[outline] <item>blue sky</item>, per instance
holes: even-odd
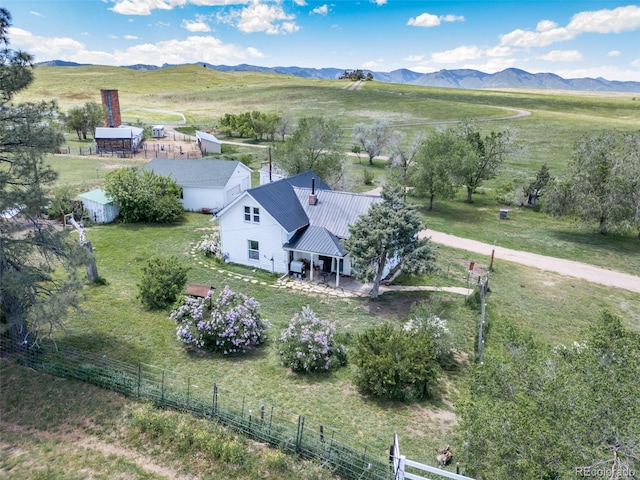
[[[1,5],[11,12],[10,47],[32,53],[38,61],[58,59],[76,62],[107,65],[207,63],[233,65],[245,63],[262,66],[328,67],[388,71],[404,68],[423,73],[446,69],[471,68],[491,73],[513,66],[533,73],[554,72],[566,78],[601,77],[611,80],[640,80],[640,6],[626,2],[593,0],[571,1],[552,0],[538,1],[465,0],[461,1],[349,0],[318,1],[300,0],[3,0]]]

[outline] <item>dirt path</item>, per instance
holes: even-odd
[[[173,469],[156,463],[152,460],[136,452],[127,446],[121,446],[111,443],[107,443],[95,437],[80,431],[75,431],[71,434],[61,434],[54,432],[40,430],[4,421],[0,421],[0,432],[3,430],[25,434],[35,437],[41,440],[52,440],[58,442],[68,442],[71,448],[76,450],[83,449],[98,452],[105,456],[115,456],[136,464],[141,469],[146,473],[151,475],[174,480],[196,480],[197,477],[180,473]],[[10,453],[9,449],[11,446],[0,441],[0,447]]]
[[[503,260],[580,279],[590,282],[640,293],[640,277],[616,271],[606,269],[579,262],[551,257],[538,254],[515,250],[492,245],[473,240],[458,237],[444,233],[431,230],[424,230],[418,235],[422,238],[427,237],[436,243],[485,255],[489,257],[495,248],[494,261]]]

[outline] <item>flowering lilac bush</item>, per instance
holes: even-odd
[[[327,321],[320,320],[309,307],[303,307],[302,312],[296,313],[290,322],[288,328],[282,331],[279,342],[279,351],[284,365],[290,367],[293,371],[306,372],[319,371],[341,366],[346,364],[346,350],[344,345],[336,344],[335,337],[335,324]]]
[[[270,326],[270,321],[261,318],[258,311],[259,303],[254,299],[233,291],[226,285],[216,299],[212,298],[211,294],[205,298],[194,299],[189,297],[185,297],[183,303],[170,313],[170,318],[174,320],[177,326],[176,333],[179,340],[187,344],[193,345],[198,348],[221,352],[226,355],[234,353],[244,352],[248,349],[259,345],[265,341],[267,337],[266,331]]]
[[[215,258],[222,259],[223,257],[221,247],[221,240],[219,231],[215,231],[211,233],[202,236],[201,240],[197,243],[195,248],[197,251],[202,252],[205,256]]]

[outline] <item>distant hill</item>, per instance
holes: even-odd
[[[492,74],[470,69],[445,70],[424,74],[405,69],[400,69],[389,72],[362,71],[366,74],[371,73],[375,81],[393,83],[450,88],[480,89],[503,88],[530,88],[584,91],[640,93],[640,82],[607,80],[603,78],[584,78],[566,79],[551,73],[543,73],[533,74],[513,67]],[[201,63],[208,68],[223,71],[269,72],[305,78],[322,79],[338,79],[346,70],[335,68],[265,67],[244,64],[232,66]],[[176,66],[167,64],[161,66],[138,64],[122,67],[136,70],[147,71]],[[68,67],[89,65],[57,60],[39,63],[38,65]]]

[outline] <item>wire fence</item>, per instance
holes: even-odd
[[[264,403],[255,398],[226,389],[206,378],[191,376],[143,363],[133,365],[93,353],[59,346],[56,351],[28,350],[17,355],[17,360],[29,368],[56,376],[78,380],[118,392],[127,396],[151,401],[157,406],[189,412],[197,416],[215,420],[252,438],[318,463],[332,470],[342,478],[353,479],[390,480],[393,476],[389,460],[381,452],[316,421]],[[6,351],[0,345],[0,355],[8,356]]]

